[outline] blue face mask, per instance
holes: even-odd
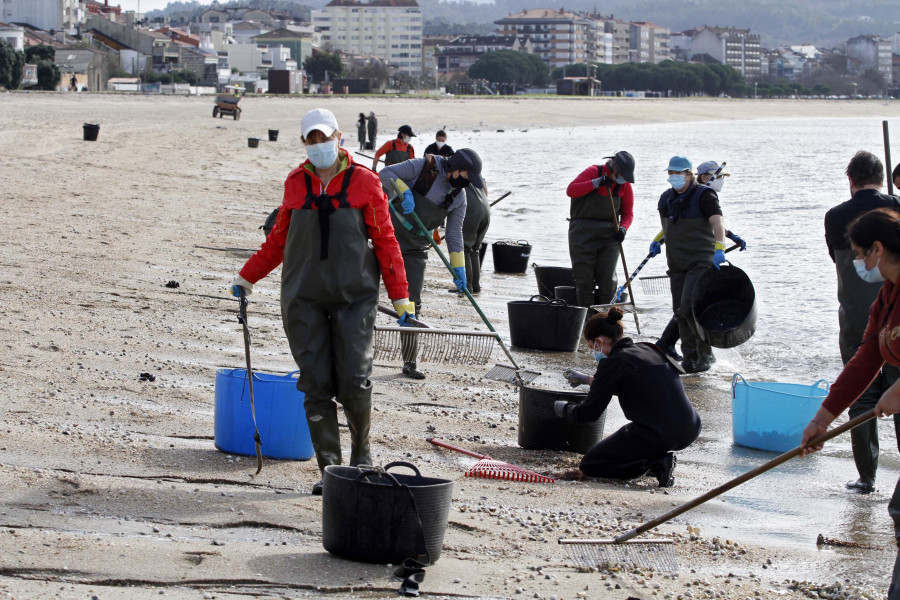
[[[684,174],[674,174],[668,176],[667,180],[674,189],[678,190],[685,186],[686,179]]]
[[[626,182],[625,178],[621,177],[616,177],[615,180],[617,184],[622,185],[626,183]]]
[[[859,276],[863,281],[871,283],[878,283],[884,281],[884,277],[881,273],[878,267],[878,263],[880,262],[880,256],[875,266],[871,269],[867,269],[865,265],[865,258],[857,259],[853,261],[854,266]]]
[[[608,357],[601,351],[594,350],[593,352],[593,356],[596,362],[600,363],[599,362],[604,359]]]
[[[318,144],[306,145],[305,148],[310,161],[317,169],[326,169],[334,165],[338,158],[338,148],[336,140],[328,140]]]

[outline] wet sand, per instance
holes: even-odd
[[[263,240],[258,227],[280,200],[284,175],[304,158],[298,133],[301,114],[316,106],[332,107],[353,143],[355,114],[375,109],[383,132],[404,122],[425,133],[445,125],[457,130],[809,116],[898,116],[900,105],[871,102],[692,100],[285,98],[245,98],[242,120],[211,119],[211,98],[54,94],[2,94],[0,147],[6,159],[0,173],[5,204],[0,245],[3,344],[0,452],[0,591],[14,598],[153,597],[393,597],[398,586],[386,566],[348,562],[329,556],[321,546],[321,500],[307,493],[319,476],[314,462],[268,461],[257,477],[253,459],[220,453],[212,445],[215,369],[245,364],[236,303],[224,293],[237,270]],[[463,478],[474,460],[432,447],[424,439],[431,434],[534,471],[560,473],[577,466],[577,454],[523,450],[517,446],[518,395],[511,385],[481,378],[494,362],[506,362],[498,348],[490,364],[480,367],[428,364],[424,383],[402,379],[397,364],[376,360],[372,440],[375,462],[412,461],[427,475],[452,479],[456,485],[442,557],[429,571],[421,590],[434,597],[640,598],[711,597],[808,597],[812,588],[829,597],[879,597],[886,589],[894,553],[886,508],[890,477],[882,476],[882,489],[836,520],[828,512],[844,504],[843,480],[818,482],[813,476],[823,460],[848,462],[845,444],[829,455],[793,464],[783,477],[763,482],[746,494],[730,494],[659,528],[659,534],[675,538],[678,575],[626,570],[578,572],[557,543],[558,537],[611,537],[680,504],[772,457],[731,447],[728,405],[732,355],[726,354],[712,373],[684,381],[706,424],[700,441],[680,455],[676,488],[660,492],[649,478],[627,484],[596,481],[531,484]],[[257,287],[250,304],[254,369],[284,373],[294,369],[280,324],[277,271]],[[450,281],[432,256],[426,293],[427,320],[443,327],[485,329],[465,300],[446,292]],[[533,276],[502,276],[486,271],[480,302],[499,329],[506,331],[505,303],[533,286]],[[541,371],[540,387],[568,389],[559,372],[572,363],[586,368],[591,354],[584,349],[572,355],[514,352],[522,365]],[[869,548],[815,547],[816,534],[861,542]],[[266,137],[266,129],[280,129],[279,141],[247,148],[248,136]],[[82,142],[81,124],[101,123],[98,142]],[[821,510],[821,530],[790,529]],[[614,407],[605,428],[608,434],[624,422]],[[774,542],[781,528],[789,531],[783,544]]]

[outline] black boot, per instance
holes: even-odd
[[[673,487],[675,482],[674,473],[677,461],[676,456],[672,453],[668,453],[650,468],[650,473],[657,478],[659,487]]]
[[[678,353],[674,345],[670,345],[664,340],[661,338],[656,342],[656,346],[661,350],[668,356],[677,361],[683,361],[683,356]]]
[[[417,366],[415,362],[406,362],[403,367],[402,372],[404,375],[410,378],[420,380],[425,378],[425,374],[421,371],[417,369]]]
[[[861,478],[857,480],[849,482],[845,485],[846,488],[860,494],[868,494],[875,491],[874,481],[871,481]]]
[[[372,465],[372,461],[370,451],[369,436],[371,413],[371,406],[351,411],[345,408],[344,410],[351,436],[351,447],[350,466],[367,465]]]
[[[340,465],[342,458],[336,407],[332,401],[312,403],[308,398],[306,403],[307,421],[318,465],[321,473],[327,465]],[[313,495],[322,495],[322,481],[318,481],[312,488]]]

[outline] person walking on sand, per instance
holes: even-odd
[[[320,108],[307,112],[301,120],[302,140],[309,158],[287,176],[283,200],[274,227],[261,247],[245,264],[230,288],[235,296],[249,295],[256,283],[282,263],[281,309],[285,332],[294,358],[300,370],[297,388],[305,394],[305,411],[319,469],[342,463],[336,401],[343,407],[351,437],[350,465],[372,464],[369,442],[372,391],[373,333],[379,289],[379,270],[402,326],[415,316],[415,306],[409,301],[404,263],[390,219],[387,201],[377,175],[355,164],[349,152],[340,147],[341,132],[332,111]],[[313,486],[312,494],[322,494],[322,481]]]
[[[365,150],[366,143],[367,129],[367,121],[364,113],[360,112],[358,120],[356,124],[357,126],[358,138],[360,146],[360,150]]]
[[[722,191],[725,179],[730,174],[721,172],[719,164],[714,161],[705,161],[699,165],[696,171],[696,180],[702,185],[707,185],[718,194]],[[677,318],[673,315],[656,344],[668,355],[679,361],[684,359],[677,351],[676,344],[680,338]],[[746,250],[747,246],[745,241],[729,230],[725,232],[728,238],[738,245],[740,252]]]
[[[859,151],[851,159],[845,170],[852,198],[832,208],[826,213],[824,223],[827,249],[836,269],[838,281],[839,321],[839,345],[842,361],[846,365],[855,354],[863,338],[871,307],[882,286],[881,282],[869,282],[860,278],[854,266],[855,253],[846,238],[847,226],[863,213],[882,207],[900,209],[898,198],[880,193],[885,174],[884,168],[878,157],[869,152]],[[851,430],[852,451],[859,478],[846,484],[846,488],[865,494],[874,492],[879,456],[878,421],[872,420]],[[885,391],[900,379],[900,370],[886,363],[872,383],[849,409],[849,416],[853,418],[873,408]],[[900,446],[900,415],[895,415],[894,426]]]
[[[597,313],[586,322],[583,332],[584,339],[592,345],[597,368],[593,377],[579,374],[591,386],[586,399],[579,403],[562,400],[554,402],[554,412],[559,418],[578,423],[595,422],[607,408],[613,395],[617,396],[624,415],[630,422],[589,449],[582,458],[579,468],[587,476],[627,480],[650,474],[655,477],[660,487],[674,486],[674,472],[677,460],[674,452],[686,448],[696,440],[701,430],[701,420],[687,396],[680,380],[678,366],[651,343],[634,343],[632,339],[624,336],[623,313],[619,307],[612,307],[608,313]]]
[[[377,150],[373,159],[373,164],[372,169],[376,171],[380,157],[384,155],[384,160],[385,166],[401,163],[403,161],[415,158],[415,151],[411,143],[411,138],[416,136],[409,125],[403,125],[398,130],[396,138],[387,142]]]
[[[567,194],[570,199],[570,213],[568,235],[569,248],[578,305],[583,306],[608,303],[615,296],[617,288],[616,266],[620,255],[620,245],[633,221],[633,190],[635,162],[631,154],[625,151],[618,151],[602,165],[592,165],[580,173],[567,187]]]
[[[446,220],[445,233],[450,263],[454,274],[453,283],[460,294],[468,288],[465,264],[463,223],[465,219],[467,202],[464,189],[470,185],[485,188],[481,177],[482,163],[477,153],[470,149],[461,149],[449,158],[429,155],[385,167],[379,174],[383,186],[389,195],[399,196],[390,204],[393,226],[401,249],[409,283],[409,298],[415,305],[416,315],[421,310],[427,255],[430,245],[427,236],[433,235],[431,231],[424,235],[409,214],[414,212],[428,231],[433,229]],[[425,374],[417,368],[417,336],[413,334],[401,334],[403,361],[403,374],[413,379],[425,379]]]
[[[373,111],[370,111],[369,116],[367,122],[368,140],[369,144],[368,149],[375,149],[378,130],[378,121]]]
[[[692,313],[691,298],[695,284],[708,269],[719,267],[725,260],[725,246],[726,228],[716,192],[711,188],[696,181],[692,173],[692,164],[686,157],[676,155],[671,158],[667,167],[669,188],[660,197],[658,205],[662,229],[650,245],[650,255],[655,256],[661,253],[663,242],[666,246],[666,256],[670,280],[673,309],[677,319],[684,357],[682,365],[685,372],[694,373],[709,370],[714,359],[710,345],[699,336]]]
[[[818,411],[803,431],[801,445],[804,455],[821,450],[823,445],[809,446],[811,440],[826,433],[830,424],[865,393],[886,363],[896,367],[900,365],[900,336],[895,335],[900,328],[900,311],[896,308],[900,298],[900,213],[889,208],[876,208],[857,217],[847,229],[850,246],[855,256],[854,267],[861,278],[872,283],[884,281],[875,301],[871,306],[865,331],[856,352],[837,377]],[[888,504],[888,512],[893,522],[898,551],[888,592],[888,600],[900,600],[900,480]],[[878,418],[900,414],[900,382],[895,382],[880,397],[874,407],[874,413]]]
[[[446,144],[447,136],[446,132],[442,129],[435,134],[435,141],[427,146],[424,152],[426,154],[440,155],[446,157],[451,156],[454,152],[453,148]]]

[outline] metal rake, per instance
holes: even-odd
[[[435,438],[430,437],[426,440],[434,445],[448,449],[476,458],[481,459],[464,473],[466,477],[524,482],[529,483],[555,483],[555,478],[537,473],[499,460],[493,459],[486,455],[467,450]]]
[[[647,276],[638,278],[642,285],[643,292],[648,295],[659,295],[669,293],[670,289],[670,281],[669,275],[660,275],[658,276]],[[740,247],[739,244],[735,244],[724,251],[728,253]]]

